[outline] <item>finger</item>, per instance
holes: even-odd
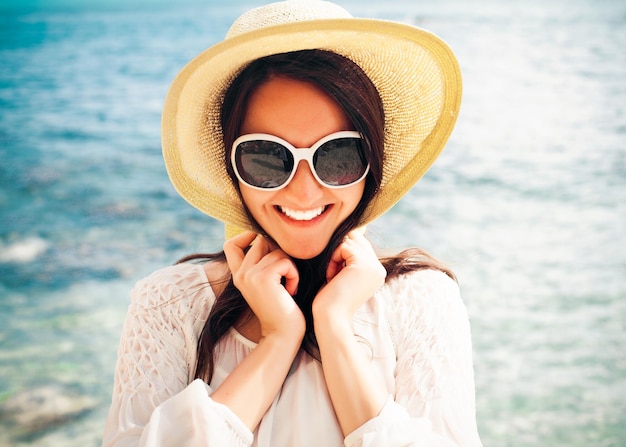
[[[284,278],[284,286],[288,293],[293,297],[297,292],[299,281],[299,273],[294,263],[289,258],[284,258],[284,268],[281,264],[281,269],[278,271],[282,278]]]
[[[258,235],[258,234],[252,231],[246,231],[231,238],[224,243],[224,247],[236,247],[243,250],[243,249],[247,248]]]
[[[245,254],[243,259],[237,257],[240,261],[237,267],[238,271],[230,270],[235,274],[240,271],[252,271],[252,269],[261,269],[270,274],[272,274],[277,284],[281,284],[292,297],[297,291],[299,276],[296,266],[286,253],[280,249],[271,241],[261,235],[257,235],[249,244],[249,249]],[[239,251],[241,254],[241,247]]]
[[[328,265],[326,272],[326,281],[328,282],[332,280],[341,270],[343,267],[343,262],[341,263],[331,260]]]
[[[342,270],[345,265],[346,260],[344,250],[344,245],[346,237],[343,242],[335,249],[331,256],[326,272],[326,280],[329,281],[333,278]]]
[[[241,264],[241,267],[248,268],[260,263],[263,258],[267,255],[275,250],[272,244],[263,236],[259,234],[252,241],[249,246],[249,250],[245,254],[245,256]]]
[[[337,275],[341,270],[357,261],[357,253],[362,253],[364,249],[372,249],[370,242],[365,238],[363,228],[358,228],[351,231],[345,236],[343,240],[335,250],[332,255],[327,269],[326,276],[327,281],[329,281]]]
[[[245,251],[255,239],[258,235],[253,232],[249,231],[238,235],[226,241],[223,247],[227,262],[232,273],[236,272],[240,269],[241,265],[244,260],[246,253]]]
[[[370,243],[369,242],[365,236],[363,227],[362,227],[351,230],[343,241],[347,242],[351,242],[350,241],[359,243],[366,242]]]
[[[275,280],[279,283],[281,283],[291,296],[296,295],[299,278],[299,274],[296,266],[291,258],[282,250],[278,248],[274,248],[273,244],[267,243],[265,248],[272,251],[267,252],[258,260],[257,265],[261,268],[275,275]],[[254,254],[249,253],[244,261],[244,267],[248,260]],[[256,241],[250,251],[255,250],[262,250],[258,247],[253,247],[258,244]]]
[[[341,245],[342,249],[342,254],[346,262],[346,263],[350,263],[350,258],[354,257],[358,253],[364,254],[369,252],[373,253],[373,248],[371,244],[361,231],[353,230],[346,237]]]

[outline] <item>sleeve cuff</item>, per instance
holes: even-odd
[[[360,447],[379,446],[383,445],[387,447],[412,446],[417,441],[429,439],[432,433],[432,427],[430,421],[425,418],[411,418],[407,411],[400,405],[395,402],[392,396],[389,396],[379,415],[366,422],[351,433],[344,439],[344,447]]]
[[[165,402],[155,409],[143,434],[140,445],[154,447],[184,445],[251,445],[253,441],[253,434],[245,425],[234,412],[224,405],[213,401],[210,397],[213,391],[207,384],[200,379],[196,379],[182,391]]]

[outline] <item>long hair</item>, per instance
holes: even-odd
[[[341,107],[356,130],[361,133],[365,141],[366,157],[370,164],[370,170],[366,178],[363,195],[356,208],[336,229],[325,249],[313,259],[293,259],[299,273],[299,285],[294,299],[305,317],[306,329],[301,348],[310,355],[319,360],[318,348],[313,326],[312,311],[312,302],[325,282],[325,272],[333,252],[348,232],[356,227],[368,204],[378,190],[382,177],[384,141],[384,113],[381,99],[376,88],[361,68],[349,59],[335,53],[323,50],[304,50],[270,56],[253,61],[237,75],[225,93],[221,114],[221,122],[225,147],[225,161],[228,173],[237,189],[238,183],[230,162],[230,152],[232,144],[239,135],[249,100],[256,88],[274,77],[284,77],[313,84],[327,93]],[[198,341],[198,360],[194,376],[210,383],[214,370],[216,345],[229,329],[245,316],[251,316],[251,312],[245,300],[230,277],[224,278],[226,285],[212,307]],[[411,249],[394,256],[381,259],[389,278],[417,269],[434,268],[442,270],[454,277],[443,265],[419,249]],[[224,252],[207,255],[191,255],[179,261],[203,260],[225,261]],[[265,233],[248,212],[248,217],[259,233]]]

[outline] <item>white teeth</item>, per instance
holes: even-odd
[[[281,206],[280,209],[285,215],[292,219],[300,221],[306,221],[311,220],[320,215],[324,212],[325,208],[324,206],[317,208],[303,211],[299,210],[294,210],[286,208]]]

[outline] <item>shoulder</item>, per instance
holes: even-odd
[[[387,281],[383,289],[385,293],[391,301],[399,305],[406,301],[432,301],[436,299],[447,301],[455,301],[460,300],[460,291],[457,282],[442,271],[428,268],[429,269],[422,269],[400,275]]]
[[[393,327],[408,330],[419,327],[423,330],[429,327],[440,329],[458,324],[465,325],[468,319],[467,311],[460,292],[457,282],[441,271],[432,269],[423,269],[400,275],[388,281],[382,289],[379,298],[383,303],[387,317]]]
[[[165,306],[171,306],[177,304],[183,305],[183,307],[190,306],[203,302],[213,303],[215,296],[203,265],[182,263],[157,270],[136,283],[131,293],[131,305],[146,309],[154,309]]]

